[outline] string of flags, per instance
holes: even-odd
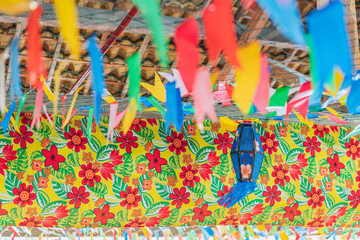
[[[305,82],[300,78],[300,87],[296,88],[285,86],[274,90],[269,88],[270,78],[269,63],[259,44],[256,40],[242,47],[238,47],[231,0],[214,0],[204,8],[201,14],[204,31],[205,41],[210,63],[209,67],[213,67],[222,52],[235,73],[233,81],[228,79],[217,82],[217,72],[199,65],[200,26],[196,18],[189,18],[177,27],[174,34],[177,57],[177,66],[169,74],[168,46],[162,21],[159,1],[153,0],[146,1],[132,0],[140,11],[151,33],[163,69],[155,74],[155,86],[141,81],[141,57],[138,51],[127,59],[129,88],[128,92],[129,100],[126,111],[117,113],[117,102],[106,89],[102,59],[102,55],[96,42],[96,35],[91,36],[86,43],[91,60],[92,80],[92,91],[94,95],[94,121],[99,124],[102,100],[106,101],[110,107],[108,137],[112,138],[116,122],[124,120],[124,131],[128,130],[137,112],[143,110],[140,99],[141,85],[153,95],[146,98],[147,110],[159,111],[165,119],[168,129],[172,123],[178,131],[181,128],[185,114],[194,114],[199,127],[207,115],[212,121],[218,121],[215,110],[214,100],[220,101],[224,107],[235,104],[244,115],[259,111],[267,117],[288,118],[293,110],[302,123],[311,124],[307,112],[314,109],[319,111],[335,101],[345,102],[351,113],[359,113],[359,77],[352,77],[353,69],[352,51],[348,41],[348,30],[345,21],[345,5],[339,0],[332,1],[322,9],[313,11],[306,17],[307,33],[305,33],[296,1],[256,0],[241,0],[244,10],[254,6],[254,1],[268,14],[281,33],[291,41],[300,46],[308,45],[311,67],[311,82]],[[54,79],[55,87],[52,92],[46,82],[47,74],[42,55],[40,28],[40,21],[42,13],[41,5],[25,0],[17,0],[24,5],[23,11],[30,11],[27,29],[27,79],[33,88],[37,90],[37,94],[31,126],[39,128],[41,113],[43,109],[43,92],[54,104],[54,117],[57,111],[57,102],[59,94],[59,77],[62,66],[56,71]],[[4,118],[2,124],[4,132],[11,121],[17,126],[18,117],[11,117],[16,109],[20,112],[26,97],[21,90],[21,80],[19,76],[18,43],[18,36],[11,42],[9,54],[3,54],[0,60],[0,87],[5,85],[4,63],[7,58],[11,59],[11,73],[10,90],[11,106],[7,110],[4,95],[0,94],[0,110]],[[74,0],[55,0],[54,6],[59,22],[61,34],[69,46],[73,58],[78,58],[80,53],[79,32],[77,26],[77,10]],[[326,117],[339,124],[349,124],[339,114],[332,112],[328,113],[318,112],[317,117]],[[65,117],[65,106],[66,96],[62,96],[63,111],[62,128],[77,110],[71,107]],[[0,12],[11,14],[19,14],[14,10],[15,4],[6,4],[0,1]],[[195,104],[184,103],[181,98],[192,96]],[[321,107],[320,100],[324,93],[330,98]],[[71,106],[74,106],[80,87],[75,93]],[[288,97],[294,92],[298,93],[289,102]],[[47,114],[49,121],[54,121],[53,117]],[[93,123],[90,117],[87,123]]]

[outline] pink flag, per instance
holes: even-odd
[[[343,124],[349,124],[349,122],[348,122],[343,119],[332,114],[325,113],[321,113],[319,112],[318,114],[322,115],[327,117],[336,123]]]
[[[209,55],[210,63],[214,64],[219,55],[222,50],[227,58],[227,59],[231,66],[238,68],[240,68],[240,64],[237,57],[237,42],[235,30],[234,25],[234,20],[232,10],[232,4],[231,0],[214,0],[204,11],[202,18],[204,26],[204,30],[206,39],[205,43],[206,43],[207,50]]]
[[[287,119],[289,115],[293,108],[294,110],[294,107],[305,120],[306,118],[306,114],[308,109],[310,96],[313,92],[313,90],[311,88],[311,82],[306,82],[300,87],[299,92],[294,98],[289,101],[287,107],[286,117]]]
[[[226,88],[226,84],[223,82],[219,82],[218,89],[217,91],[213,93],[213,98],[218,100],[221,101],[223,106],[228,106],[232,104],[230,95],[229,94]]]
[[[207,114],[209,118],[213,121],[217,121],[215,109],[212,98],[212,96],[210,78],[210,74],[208,68],[204,67],[203,67],[199,69],[193,88],[194,87],[193,97],[194,101],[195,115],[196,120],[198,124],[202,123],[203,122],[205,118],[205,114]]]
[[[178,64],[177,68],[181,75],[185,85],[189,93],[193,92],[192,91],[193,85],[196,75],[199,63],[199,56],[198,45],[200,32],[197,20],[194,18],[190,18],[181,24],[176,30],[174,39],[175,43],[178,60]]]
[[[263,113],[266,112],[266,107],[268,106],[269,98],[269,87],[270,79],[269,68],[267,58],[265,54],[261,54],[261,70],[260,81],[253,99],[253,103],[258,110],[258,111]]]

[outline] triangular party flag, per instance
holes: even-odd
[[[13,112],[14,113],[16,107],[16,103],[17,102],[13,101],[10,108],[8,110],[1,123],[2,129],[3,127],[3,132],[6,133],[7,131],[8,126],[12,117]]]
[[[11,43],[10,49],[11,54],[10,58],[11,70],[11,77],[10,82],[11,80],[10,89],[10,95],[11,101],[15,101],[15,93],[19,100],[22,96],[21,83],[20,75],[19,56],[18,58],[19,52],[18,46],[19,42],[19,38],[20,37],[16,36]]]
[[[184,119],[184,114],[182,105],[182,101],[180,91],[176,86],[176,82],[170,82],[166,84],[166,100],[165,104],[166,110],[166,128],[169,129],[170,125],[171,121],[172,122],[178,132],[180,132]]]
[[[25,94],[23,94],[22,98],[21,98],[18,110],[15,121],[15,128],[18,128],[18,123],[20,115],[22,111],[22,109],[27,97],[27,96],[26,92]]]
[[[62,35],[65,41],[69,44],[72,55],[77,59],[80,57],[80,50],[79,31],[77,25],[77,8],[74,0],[54,0],[54,4],[56,12],[57,17],[59,21],[60,29]]]
[[[42,81],[39,87],[38,87],[36,96],[35,105],[32,122],[31,123],[31,127],[32,129],[35,125],[36,124],[39,131],[41,123],[41,118],[40,113],[41,115],[41,110],[43,103],[43,86]],[[44,80],[43,76],[41,76],[41,79]]]
[[[87,125],[87,137],[89,144],[91,141],[92,125],[92,124],[94,112],[94,107],[92,106],[89,110]]]
[[[128,109],[125,114],[123,124],[123,131],[125,135],[129,130],[133,121],[134,121],[137,111],[137,106],[135,98],[131,98],[128,108]]]
[[[42,13],[42,8],[39,4],[36,9],[32,11],[29,15],[27,25],[27,45],[26,43],[27,51],[27,60],[26,64],[27,66],[27,70],[28,80],[34,88],[39,88],[43,84],[40,80],[41,74],[45,79],[47,78],[45,64],[42,58],[42,52],[41,35],[40,33],[41,29],[40,24],[40,20]]]
[[[31,10],[35,9],[38,5],[39,4],[35,1],[23,0],[0,0],[0,13],[6,14],[9,15],[18,15],[23,14],[30,11]]]
[[[261,65],[261,61],[260,46],[257,42],[253,42],[247,46],[238,50],[238,59],[242,62],[242,66],[240,69],[236,69],[235,76],[235,81],[236,85],[232,93],[232,100],[236,103],[243,114],[248,114],[250,110],[253,98],[260,80]]]
[[[74,114],[73,110],[75,110],[74,107],[79,91],[85,86],[80,86],[75,92],[71,103],[69,108],[68,113],[64,121],[63,120],[62,128],[64,129],[65,127],[68,123]]]
[[[297,0],[257,0],[258,3],[270,17],[271,19],[282,33],[290,40],[295,43],[299,45],[305,46],[306,44],[302,22],[300,17],[300,13],[297,4]]]
[[[193,83],[196,77],[200,57],[198,47],[200,31],[198,23],[195,18],[189,18],[180,25],[176,30],[174,38],[178,60],[177,68],[181,75],[188,92],[192,93]]]
[[[164,31],[164,27],[161,16],[160,8],[158,0],[132,0],[132,1],[140,11],[142,14],[149,29],[151,30],[154,43],[155,43],[157,51],[159,55],[160,61],[162,67],[167,68],[169,64],[168,59],[168,45]]]
[[[226,88],[226,86],[225,82],[219,82],[218,86],[218,90],[214,92],[213,93],[213,98],[219,100],[222,104],[224,106],[228,106],[232,104],[230,96]]]
[[[151,96],[146,99],[165,117],[166,116],[166,112],[163,106],[152,96]]]
[[[220,124],[223,129],[227,131],[236,131],[237,128],[239,124],[227,117],[219,117]]]
[[[299,76],[299,84],[301,85],[305,83],[306,81],[302,78],[304,77]]]
[[[210,75],[209,71],[207,67],[203,67],[199,69],[193,88],[194,89],[193,96],[195,112],[195,117],[197,124],[202,124],[205,118],[205,113],[209,118],[209,119],[213,121],[217,121],[215,109],[212,98],[211,86],[210,79]]]
[[[340,117],[338,116],[332,115],[334,114],[325,113],[321,113],[319,112],[318,114],[325,116],[325,117],[330,119],[336,123],[343,124],[348,124],[350,123]]]
[[[180,89],[181,97],[186,96],[188,95],[188,91],[184,83],[180,73],[177,69],[172,69],[173,75],[172,75],[168,73],[162,72],[158,72],[160,76],[164,77],[164,78],[170,82],[175,82],[176,84],[176,88]]]
[[[9,55],[9,48],[6,48],[4,52],[0,58],[0,111],[3,116],[6,112],[5,110],[6,106],[6,94],[5,81],[6,77],[5,68],[6,60],[8,59]]]
[[[360,125],[357,125],[353,130],[344,137],[344,139],[348,138],[353,137],[360,134]]]
[[[232,4],[231,0],[215,0],[210,3],[208,7],[204,10],[202,18],[204,26],[205,37],[206,39],[205,43],[207,48],[210,63],[214,65],[221,51],[223,52],[231,66],[238,68],[241,66],[237,57],[237,40],[236,35],[233,15],[232,8]]]
[[[260,82],[259,82],[254,96],[252,101],[255,106],[259,112],[265,113],[269,102],[269,92],[270,76],[267,58],[265,54],[261,54],[261,65]]]
[[[117,102],[113,102],[111,103],[110,103],[109,120],[107,135],[107,140],[106,145],[108,145],[109,139],[112,139],[113,137],[113,129],[117,126],[113,126],[115,125],[117,112],[118,104]]]
[[[288,99],[288,94],[291,87],[287,86],[286,86],[284,87],[283,87],[276,89],[274,94],[271,97],[269,102],[269,106],[272,107],[278,107],[278,106],[282,107],[286,106],[286,103]]]
[[[165,88],[157,72],[155,72],[155,85],[151,85],[147,83],[142,82],[139,84],[145,88],[157,99],[162,102],[165,102]]]
[[[94,96],[95,114],[95,120],[98,125],[99,125],[100,121],[101,106],[103,91],[105,85],[104,81],[104,77],[103,62],[102,55],[98,46],[96,42],[96,36],[94,33],[89,39],[87,48],[91,59],[92,81],[92,92],[96,95]]]
[[[313,90],[315,89],[314,93],[311,97],[310,104],[313,105],[320,102],[320,99],[325,86],[334,92],[336,91],[335,76],[340,77],[337,75],[341,74],[343,78],[352,74],[352,51],[349,42],[348,30],[345,21],[345,9],[344,4],[337,0],[329,2],[329,5],[320,10],[314,12],[308,15],[307,22],[308,30],[309,34],[307,38],[310,51],[309,50]]]
[[[348,108],[349,112],[354,113],[359,113],[360,111],[358,108],[360,105],[360,70],[357,70],[356,74],[353,78],[352,80],[351,87],[350,91],[348,95],[346,104]]]
[[[126,59],[128,67],[129,87],[128,95],[129,97],[129,101],[131,101],[131,99],[134,99],[137,105],[137,109],[141,109],[141,104],[139,96],[140,94],[140,89],[141,69],[141,59],[140,52],[136,52],[135,54],[131,56]]]
[[[306,82],[301,86],[298,94],[292,99],[291,99],[287,105],[287,110],[286,117],[287,119],[289,115],[293,108],[297,110],[302,116],[304,118],[306,118],[306,114],[308,109],[309,103],[309,99],[313,91],[311,88],[311,82]]]
[[[255,2],[255,0],[241,0],[242,8],[242,9],[246,10],[253,7]]]

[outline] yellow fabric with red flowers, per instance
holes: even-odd
[[[59,227],[120,227],[242,224],[304,226],[358,226],[360,219],[360,182],[359,160],[360,150],[358,137],[344,138],[351,129],[316,125],[311,128],[301,123],[265,122],[255,123],[260,134],[265,156],[255,192],[230,209],[219,206],[216,201],[227,192],[236,181],[229,153],[235,133],[224,131],[219,123],[204,122],[205,131],[200,133],[193,121],[185,121],[181,133],[172,128],[168,132],[163,121],[150,119],[135,119],[127,133],[122,132],[122,122],[114,131],[114,138],[106,145],[108,118],[101,118],[100,126],[92,125],[91,142],[86,137],[87,117],[74,116],[64,130],[61,126],[62,120],[59,115],[53,128],[44,118],[40,129],[29,129],[31,114],[22,114],[18,133],[11,125],[6,133],[0,132],[0,179],[4,184],[0,184],[0,225]]]

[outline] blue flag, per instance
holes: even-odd
[[[174,82],[170,82],[166,84],[166,101],[165,105],[166,109],[166,128],[169,129],[170,125],[171,121],[174,125],[177,131],[180,132],[184,119],[184,114],[181,96],[180,91],[175,85],[177,84]]]
[[[10,91],[10,95],[11,101],[15,101],[15,93],[19,99],[22,98],[21,81],[20,76],[19,57],[18,59],[19,51],[18,46],[19,42],[19,38],[15,37],[11,43],[10,50],[11,48],[11,55],[10,59],[11,67],[11,78]]]

